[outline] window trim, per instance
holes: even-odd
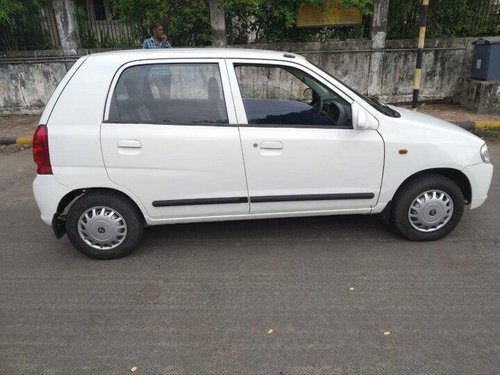
[[[295,128],[302,129],[300,128],[307,129],[323,129],[346,130],[353,130],[353,126],[342,126],[324,125],[302,124],[269,124],[239,124],[240,127],[251,128],[282,128],[286,129]]]
[[[101,122],[104,124],[118,124],[137,125],[141,125],[164,126],[189,126],[193,127],[200,126],[225,127],[237,127],[240,125],[233,123],[203,123],[181,124],[173,123],[171,124],[163,122],[156,122],[158,121],[150,122],[124,121],[120,120],[121,121],[115,121],[105,120]]]
[[[106,98],[102,122],[108,124],[142,124],[159,125],[182,126],[228,126],[237,123],[233,100],[230,88],[230,85],[226,65],[223,58],[183,58],[167,59],[158,59],[136,60],[128,62],[120,66],[115,72],[108,90]],[[140,122],[118,121],[113,121],[109,120],[110,110],[116,86],[121,76],[126,69],[137,66],[150,65],[156,65],[159,64],[217,64],[219,68],[219,72],[221,80],[221,86],[223,97],[223,101],[227,112],[228,122],[223,124],[219,123],[169,124],[162,122]]]
[[[299,128],[322,129],[354,130],[353,126],[340,126],[318,125],[309,124],[305,125],[289,124],[290,125],[274,124],[249,124],[238,81],[235,70],[235,65],[275,66],[276,67],[288,66],[302,71],[312,77],[331,90],[336,94],[347,102],[352,106],[354,100],[334,85],[333,85],[323,77],[308,67],[293,61],[272,60],[258,59],[226,59],[226,63],[233,97],[232,97],[235,107],[239,126],[245,127],[262,128],[260,127],[271,128]]]

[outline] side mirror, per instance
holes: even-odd
[[[362,107],[356,102],[353,102],[351,106],[353,127],[354,129],[363,130],[376,130],[379,126],[377,119]]]

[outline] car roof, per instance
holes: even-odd
[[[254,49],[220,48],[165,48],[161,49],[140,49],[113,51],[91,54],[88,58],[96,57],[123,60],[133,60],[171,58],[233,58],[274,59],[295,58],[305,60],[304,56],[284,51],[278,51]]]

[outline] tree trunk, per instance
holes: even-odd
[[[76,53],[76,51],[79,47],[79,42],[78,29],[76,17],[76,8],[73,0],[55,0],[53,4],[56,22],[60,40],[61,48],[67,53]]]
[[[212,46],[217,47],[226,47],[227,45],[226,31],[225,20],[225,14],[224,7],[219,0],[209,0],[210,14],[210,18],[212,34]]]

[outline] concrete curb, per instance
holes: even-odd
[[[499,129],[500,127],[500,121],[476,121],[475,124],[475,128],[478,129]]]
[[[463,128],[470,131],[476,129],[500,129],[500,120],[494,120],[492,121],[471,121],[453,122],[454,124]]]
[[[12,137],[0,137],[0,145],[11,145],[15,144],[19,146],[31,146],[32,144],[33,136],[31,135],[22,135],[24,136]]]
[[[495,120],[493,121],[469,121],[453,122],[454,124],[463,128],[467,130],[482,129],[500,129],[500,120]],[[0,137],[0,145],[11,145],[15,144],[19,146],[31,146],[33,137],[32,135],[22,135],[24,136],[12,137]]]

